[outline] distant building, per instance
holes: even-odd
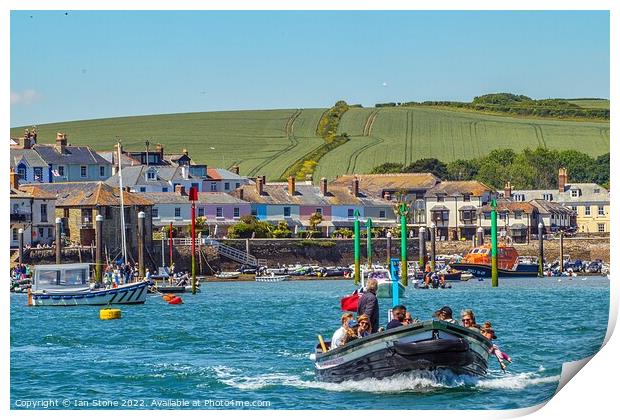
[[[515,202],[511,200],[501,198],[497,200],[497,219],[498,233],[500,237],[504,237],[508,236],[518,243],[522,243],[529,242],[532,233],[536,233],[539,218],[538,213],[538,208],[529,203],[523,202]],[[492,209],[489,203],[479,207],[478,214],[478,225],[484,228],[485,235],[490,235],[491,231],[491,213]]]
[[[47,162],[43,160],[36,150],[25,148],[10,148],[10,164],[14,171],[19,175],[19,179],[21,183],[47,183],[52,182],[52,174]]]
[[[10,176],[11,180],[10,191],[10,246],[15,247],[19,246],[18,237],[18,231],[20,228],[24,230],[24,246],[35,246],[39,244],[50,244],[54,239],[55,207],[56,196],[43,190],[37,185],[18,185],[18,175],[12,172]]]
[[[558,175],[558,189],[552,190],[511,190],[510,195],[514,201],[523,201],[542,200],[557,203],[566,207],[576,213],[575,222],[580,232],[595,233],[610,233],[610,198],[609,191],[595,183],[568,183],[568,174],[565,168],[560,168]],[[556,230],[560,226],[556,223],[550,223],[550,230]]]
[[[123,197],[125,212],[125,226],[121,226],[120,195],[120,189],[112,187],[102,182],[74,182],[70,183],[40,184],[39,189],[56,196],[56,216],[62,219],[63,231],[68,239],[75,243],[90,245],[94,243],[95,237],[95,218],[98,214],[103,216],[103,241],[110,259],[117,258],[122,247],[121,229],[125,230],[129,255],[133,260],[137,259],[137,216],[140,211],[145,212],[145,233],[147,249],[150,248],[152,233],[151,214],[153,202],[134,193],[123,191]]]
[[[359,185],[353,181],[351,186],[329,185],[326,179],[322,179],[319,186],[315,186],[310,183],[297,183],[295,178],[291,176],[287,182],[265,183],[263,177],[257,177],[255,185],[243,186],[235,191],[232,195],[251,203],[252,214],[260,220],[275,224],[284,220],[293,231],[307,230],[310,226],[310,219],[313,214],[320,213],[324,219],[318,227],[327,237],[340,227],[352,227],[355,219],[355,212],[359,211],[361,220],[365,221],[368,217],[372,217],[375,226],[391,227],[396,222],[392,203],[384,200],[368,196],[359,190]]]
[[[245,176],[239,175],[239,166],[233,166],[230,170],[219,168],[208,168],[207,173],[206,186],[205,191],[210,192],[222,192],[229,193],[244,185],[252,184],[253,182],[251,179]]]
[[[478,181],[442,181],[427,191],[425,195],[426,205],[426,221],[428,225],[435,223],[438,240],[459,240],[463,238],[469,240],[475,236],[478,224],[478,208],[490,202],[493,189]]]
[[[184,166],[155,166],[137,165],[137,166],[122,167],[122,179],[123,187],[129,188],[131,192],[174,192],[177,186],[183,186],[188,192],[190,187],[196,187],[201,192],[205,191],[207,186],[205,177],[192,175],[188,167]],[[105,184],[116,187],[119,187],[119,174],[118,172],[107,180]]]

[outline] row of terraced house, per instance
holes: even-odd
[[[502,234],[511,236],[516,241],[528,241],[540,222],[547,233],[560,230],[609,233],[609,191],[595,184],[569,183],[567,171],[559,169],[557,190],[533,191],[513,190],[508,181],[503,191],[496,191],[479,181],[443,181],[429,173],[343,175],[330,182],[321,178],[317,184],[289,177],[286,182],[272,182],[263,176],[251,177],[239,175],[239,168],[221,169],[195,163],[186,149],[177,154],[165,154],[163,145],[158,144],[150,151],[148,145],[143,151],[121,151],[121,160],[126,229],[130,234],[135,228],[137,213],[144,210],[147,215],[147,232],[153,232],[171,224],[178,228],[186,228],[191,222],[191,205],[188,194],[190,188],[197,188],[196,215],[205,218],[207,234],[218,237],[226,236],[229,227],[248,215],[275,224],[285,221],[297,235],[309,228],[311,216],[319,212],[323,220],[318,226],[324,236],[330,236],[342,228],[351,228],[357,214],[363,222],[370,218],[374,226],[385,231],[397,223],[396,206],[403,201],[408,204],[408,223],[412,229],[435,224],[439,240],[467,240],[473,237],[478,227],[490,230],[490,202],[492,197],[498,197],[499,226]],[[57,217],[61,219],[64,234],[72,241],[87,244],[93,241],[95,215],[102,214],[110,236],[104,239],[111,249],[118,247],[120,223],[120,177],[117,151],[96,151],[87,146],[71,146],[65,133],[58,133],[55,145],[38,145],[36,131],[27,130],[23,138],[11,139],[11,245],[17,246],[17,229],[24,229],[26,244],[49,244],[53,239],[53,228]]]

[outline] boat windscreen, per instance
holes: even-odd
[[[58,286],[60,281],[60,270],[47,270],[39,269],[35,274],[35,285],[38,290],[45,287],[54,286]]]
[[[380,280],[381,279],[387,279],[389,278],[387,272],[381,271],[375,271],[370,273],[369,278]]]
[[[88,280],[88,275],[87,270],[82,268],[83,269],[73,269],[64,271],[64,275],[61,276],[59,284],[62,286],[69,286],[86,285]]]

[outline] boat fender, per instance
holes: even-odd
[[[175,296],[175,297],[168,301],[168,304],[182,304],[183,302],[181,298],[177,296]]]
[[[414,343],[406,343],[394,342],[394,351],[401,356],[411,356],[423,354],[434,353],[457,352],[464,352],[469,350],[469,344],[466,340],[458,338],[460,339],[451,339],[431,340]]]
[[[121,318],[121,311],[120,309],[112,308],[107,308],[105,309],[101,309],[100,312],[100,319],[102,320],[106,320],[117,319]]]

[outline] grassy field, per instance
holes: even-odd
[[[424,157],[435,157],[446,162],[461,158],[479,157],[496,148],[512,148],[516,150],[541,146],[553,149],[577,149],[594,156],[609,152],[609,123],[509,117],[419,107],[399,108],[352,108],[343,115],[339,128],[340,133],[346,132],[351,137],[350,141],[330,152],[321,159],[314,174],[315,182],[323,176],[331,179],[340,174],[366,172],[387,161],[407,164]],[[267,176],[270,180],[279,179],[287,168],[306,153],[323,144],[323,140],[315,135],[317,124],[325,109],[214,112],[130,117],[39,125],[40,142],[53,142],[57,131],[67,132],[70,144],[79,145],[90,145],[97,150],[111,150],[118,137],[126,149],[142,149],[147,138],[151,143],[151,151],[158,142],[164,144],[166,153],[179,153],[185,147],[196,162],[221,167],[239,165],[242,174]],[[21,136],[24,128],[11,129],[11,136]]]
[[[584,108],[603,109],[610,109],[610,101],[605,99],[568,99],[568,102],[572,103]]]

